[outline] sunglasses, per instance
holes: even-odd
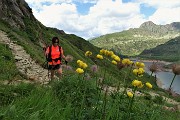
[[[55,43],[60,43],[58,42],[52,42]]]

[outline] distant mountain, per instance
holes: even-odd
[[[103,48],[115,50],[117,52],[121,54],[132,56],[135,55],[139,55],[143,50],[153,48],[161,44],[163,44],[171,39],[176,37],[180,35],[180,22],[174,22],[170,24],[164,25],[157,25],[152,22],[153,21],[149,21],[144,23],[138,28],[132,28],[128,30],[120,32],[109,34],[98,37],[91,40],[89,41],[94,45]]]
[[[160,59],[172,61],[180,61],[180,36],[175,38],[174,38],[164,44],[160,45],[159,45],[156,47],[148,50],[144,50],[140,55],[142,57],[148,57],[154,59],[154,58],[156,59]]]

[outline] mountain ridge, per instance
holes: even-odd
[[[144,23],[138,28],[131,28],[131,29],[120,32],[118,32],[101,36],[91,40],[90,41],[92,44],[98,47],[109,49],[112,49],[121,54],[132,56],[140,54],[143,50],[153,48],[161,44],[163,44],[169,40],[176,37],[180,35],[180,22],[174,22],[170,24],[162,25],[157,25],[150,21]]]

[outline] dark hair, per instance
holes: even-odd
[[[53,37],[52,39],[52,43],[57,43],[55,42],[59,43],[59,38],[57,37]]]

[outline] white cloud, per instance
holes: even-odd
[[[149,6],[153,6],[157,8],[170,8],[179,7],[180,5],[180,1],[178,0],[140,0],[140,1],[145,3],[149,5]]]
[[[149,21],[150,20],[157,24],[166,24],[174,22],[180,22],[180,7],[176,8],[170,8],[172,9],[164,8],[159,8],[153,15],[149,17]]]
[[[157,24],[168,24],[174,22],[180,22],[180,1],[178,0],[143,0],[141,1],[149,6],[152,6],[156,8],[157,8],[157,9],[153,15],[151,16],[149,16],[149,21],[152,21]]]
[[[117,32],[131,28],[138,27],[144,22],[150,20],[157,24],[166,24],[170,23],[174,21],[180,21],[179,12],[180,4],[179,0],[171,0],[174,2],[169,2],[170,0],[165,1],[166,0],[135,0],[135,2],[124,3],[120,0],[26,0],[32,7],[35,17],[45,25],[51,27],[55,27],[61,30],[63,30],[67,33],[75,34],[82,37],[86,39],[93,37],[96,37],[101,35],[110,33]],[[140,14],[140,7],[139,9],[140,4],[145,4],[154,7],[158,10],[154,14],[147,19],[145,19],[144,15]],[[79,14],[77,10],[77,5],[73,2],[89,3],[93,3],[88,12],[88,14],[84,15]],[[46,1],[50,4],[45,4]]]

